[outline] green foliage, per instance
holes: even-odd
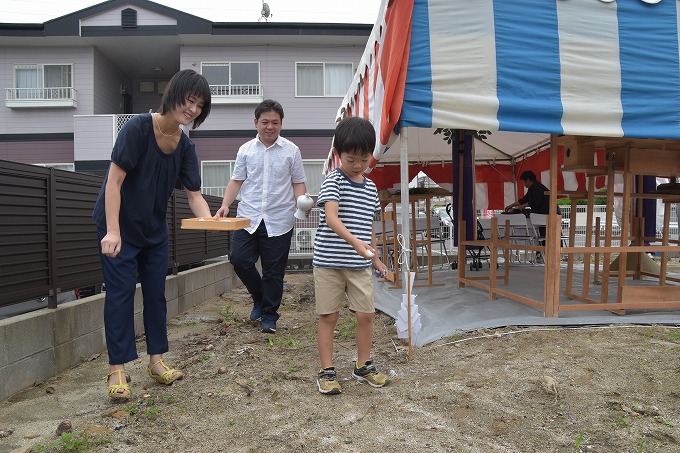
[[[638,442],[638,448],[637,452],[639,453],[643,453],[648,443],[648,440],[645,438],[641,438]]]
[[[607,200],[606,196],[602,195],[603,196],[595,196],[593,204],[596,205],[607,205]],[[557,205],[562,205],[569,206],[571,203],[571,198],[567,197],[557,199]],[[589,200],[585,199],[578,199],[576,203],[578,205],[587,205]],[[599,193],[602,193],[606,191],[606,187],[598,190]]]
[[[623,416],[616,421],[617,426],[622,427],[626,427],[630,425],[632,421],[631,420],[629,417]]]
[[[157,418],[160,415],[161,411],[159,408],[155,407],[150,407],[145,410],[143,414],[145,418],[150,419],[152,420]]]
[[[225,321],[229,321],[233,319],[234,313],[233,309],[234,308],[229,305],[225,305],[220,309],[219,314]]]
[[[89,439],[85,433],[75,431],[70,433],[66,432],[62,433],[58,439],[47,446],[37,445],[31,448],[31,452],[71,452],[88,451],[90,444]]]
[[[669,340],[674,341],[680,341],[680,331],[668,331],[667,335],[668,335]]]
[[[131,415],[135,415],[137,413],[138,409],[138,405],[135,403],[134,403],[127,406],[123,409],[124,411]]]
[[[442,128],[437,128],[434,132],[435,135],[439,134],[443,134],[444,136],[443,140],[447,141],[447,144],[451,144],[455,138],[455,136],[458,132],[458,129]],[[479,139],[486,139],[488,135],[490,135],[492,131],[484,130],[477,131],[473,130],[464,130],[465,135],[469,135]]]
[[[576,450],[579,450],[582,443],[584,439],[585,434],[586,433],[582,432],[576,437],[575,446]]]
[[[267,342],[267,346],[270,347],[276,346],[283,347],[291,347],[296,348],[301,347],[301,341],[294,337],[290,335],[284,336],[280,336],[270,337]]]
[[[340,340],[344,340],[356,337],[356,318],[352,317],[350,318],[346,318],[343,322],[339,323],[336,327],[337,333],[338,331],[337,338]]]

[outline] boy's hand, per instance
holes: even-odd
[[[375,272],[376,276],[381,277],[385,277],[388,273],[388,269],[386,265],[382,262],[378,256],[375,256],[372,261],[372,265]]]
[[[366,259],[373,260],[376,255],[375,250],[370,246],[366,242],[358,240],[353,246],[354,248],[360,256]]]
[[[395,280],[394,275],[380,259],[376,256],[373,260],[373,267],[376,277],[385,279],[392,282]]]

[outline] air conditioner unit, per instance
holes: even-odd
[[[297,228],[295,231],[295,249],[298,251],[302,251],[311,253],[312,251],[317,228]]]

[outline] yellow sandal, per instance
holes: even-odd
[[[129,400],[131,397],[131,391],[128,383],[131,379],[123,369],[119,369],[109,373],[104,379],[108,385],[108,394],[111,399],[118,399]],[[108,384],[108,381],[113,374],[118,374],[118,384]],[[126,376],[123,379],[123,373]],[[119,392],[122,388],[123,392]]]
[[[164,385],[171,385],[174,381],[182,379],[184,377],[184,373],[179,370],[169,368],[163,361],[163,359],[159,359],[158,361],[147,367],[148,376],[157,382]],[[153,373],[153,368],[159,363],[165,370],[160,374]]]

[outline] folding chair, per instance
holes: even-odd
[[[481,270],[483,267],[482,260],[484,259],[490,264],[490,248],[487,246],[467,246],[466,249],[468,257],[472,259],[470,266],[471,271]],[[477,227],[476,240],[484,240],[489,239],[484,235],[485,229],[478,218],[476,223]]]
[[[521,211],[518,213],[502,213],[498,215],[499,235],[508,239],[510,243],[521,245],[531,245],[534,239],[534,234],[533,229],[530,225],[528,217]],[[515,250],[513,254],[518,261],[521,261],[520,256],[520,250]],[[510,226],[509,231],[505,231],[506,218],[509,222]],[[524,257],[524,261],[528,260],[527,252],[525,250]]]

